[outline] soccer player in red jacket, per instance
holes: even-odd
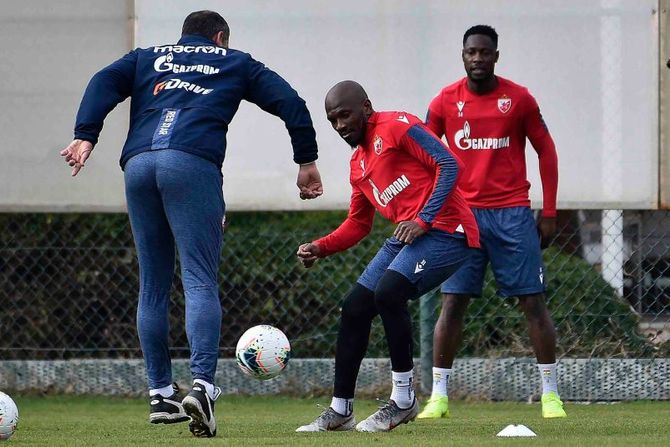
[[[540,113],[538,105],[526,88],[494,74],[494,67],[499,55],[497,48],[498,36],[492,26],[478,25],[466,31],[463,40],[462,58],[467,76],[443,89],[431,102],[426,122],[428,127],[439,136],[445,135],[450,147],[464,163],[463,180],[459,185],[475,216],[481,233],[482,250],[477,250],[462,268],[442,285],[443,307],[434,331],[432,396],[419,418],[448,417],[448,383],[454,358],[462,337],[464,315],[471,296],[481,296],[486,265],[490,262],[498,287],[498,293],[504,297],[519,297],[519,306],[528,320],[530,340],[537,358],[543,386],[542,413],[545,418],[566,417],[557,391],[554,325],[544,301],[545,284],[541,248],[549,242],[555,232],[556,202],[558,177],[557,156],[554,143]],[[542,218],[537,228],[532,215],[528,193],[530,185],[526,176],[525,147],[527,137],[538,155],[543,194]]]
[[[350,248],[366,236],[371,230],[375,211],[398,225],[392,237],[387,239],[344,299],[337,342],[333,399],[330,406],[310,424],[299,427],[298,432],[353,430],[371,432],[388,431],[399,425],[415,419],[419,411],[413,388],[413,353],[411,321],[407,306],[409,301],[437,286],[459,268],[479,245],[479,236],[474,217],[457,187],[460,163],[445,145],[414,116],[403,112],[375,112],[363,88],[354,81],[344,81],[335,85],[328,93],[325,100],[327,118],[338,133],[353,149],[350,165],[351,202],[348,216],[340,226],[328,235],[299,247],[297,255],[305,267],[311,267],[316,260]],[[372,320],[377,314],[381,315],[391,358],[393,388],[389,402],[357,426],[353,414],[354,389],[361,362],[367,349]]]

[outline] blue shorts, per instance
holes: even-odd
[[[405,244],[393,237],[387,239],[358,279],[358,283],[369,290],[374,291],[379,280],[387,269],[394,270],[409,279],[418,289],[417,297],[435,288],[463,265],[466,260],[475,250],[468,247],[465,237],[461,232],[452,234],[438,230],[430,230],[429,232],[418,238],[411,244]]]
[[[489,261],[498,287],[498,294],[507,297],[543,293],[545,289],[544,276],[544,268],[536,224],[531,210],[527,207],[513,207],[494,209],[472,209],[479,227],[481,248],[472,255],[461,269],[444,282],[441,288],[442,293],[459,294],[481,296],[485,272]]]

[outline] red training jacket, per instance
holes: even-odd
[[[479,247],[479,234],[475,219],[458,188],[458,172],[463,165],[454,155],[416,116],[403,112],[375,112],[369,118],[363,144],[354,149],[350,164],[350,180],[352,192],[348,217],[335,231],[314,242],[320,249],[322,257],[344,250],[356,244],[371,231],[375,210],[387,219],[395,223],[414,220],[425,229],[435,228],[451,233],[464,231],[469,247]]]
[[[528,194],[530,184],[527,179],[525,152],[526,137],[538,154],[543,193],[543,217],[555,217],[558,180],[558,161],[554,143],[541,115],[537,102],[526,88],[498,76],[498,87],[485,95],[478,95],[467,88],[467,77],[444,88],[430,103],[426,125],[439,136],[445,135],[450,147],[464,163],[463,180],[460,186],[467,201],[473,208],[500,208],[531,205]]]

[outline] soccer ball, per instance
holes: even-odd
[[[289,360],[291,351],[290,344],[286,336],[281,330],[269,325],[258,325],[247,330],[240,338],[236,347],[236,356],[237,364],[244,373],[257,379],[266,380],[273,378],[280,374],[285,368]]]
[[[7,440],[12,436],[16,429],[19,417],[18,409],[11,397],[0,391],[0,440]]]

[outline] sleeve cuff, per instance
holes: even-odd
[[[414,219],[414,223],[415,222],[421,226],[425,231],[429,231],[431,227],[432,226],[428,224],[418,217]]]
[[[87,133],[75,132],[74,134],[74,138],[77,139],[91,142],[94,146],[97,144],[98,140],[99,139],[95,136]]]
[[[315,242],[311,242],[319,248],[319,255],[316,257],[320,258],[324,258],[330,255],[324,248],[322,244],[317,241],[313,241]]]
[[[554,210],[543,209],[542,212],[542,217],[553,218],[557,217],[557,210],[553,209]]]

